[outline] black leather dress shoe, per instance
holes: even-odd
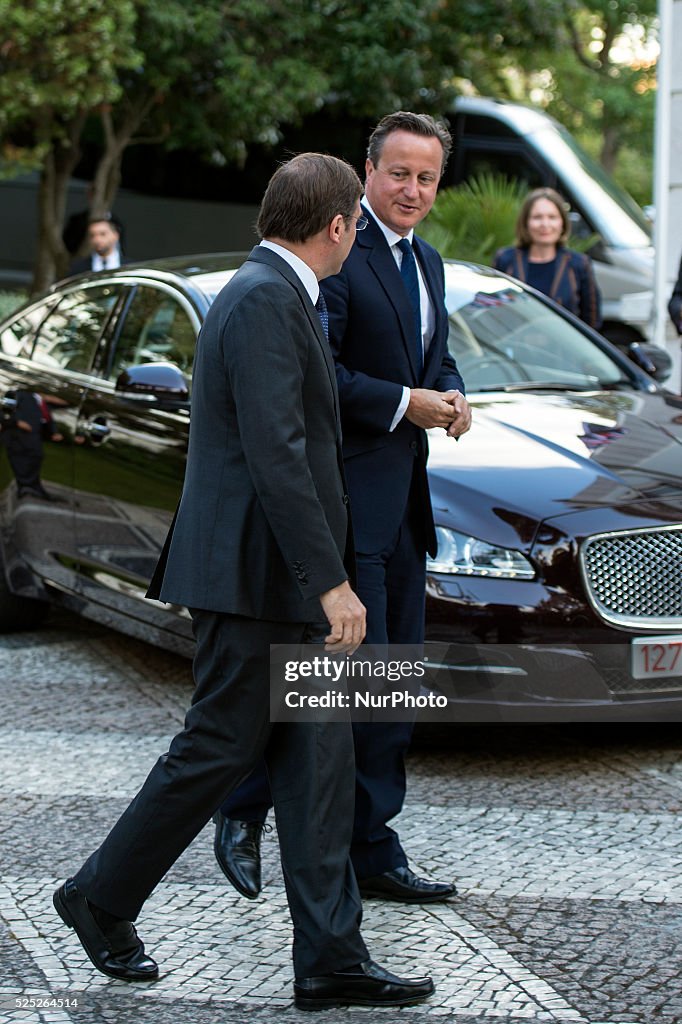
[[[67,925],[74,930],[93,965],[104,974],[119,979],[129,981],[149,981],[158,978],[158,967],[154,960],[145,954],[144,947],[131,921],[118,920],[105,926],[96,919],[96,911],[77,888],[73,880],[69,879],[53,894],[53,903],[58,914]]]
[[[321,976],[297,979],[294,983],[295,1006],[300,1010],[318,1010],[347,1005],[383,1006],[400,1006],[413,1004],[428,998],[435,990],[432,978],[408,979],[400,978],[385,970],[370,959],[356,966]]]
[[[259,821],[245,822],[227,818],[218,810],[213,819],[216,825],[214,844],[215,857],[223,873],[238,892],[249,899],[256,899],[262,889],[260,844],[262,831],[270,827]]]
[[[457,893],[456,885],[431,881],[417,876],[406,866],[401,866],[382,874],[365,879],[357,880],[362,898],[373,898],[406,903],[425,903],[442,901]]]

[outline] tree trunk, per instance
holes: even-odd
[[[123,154],[128,146],[135,141],[134,136],[144,122],[156,100],[155,93],[137,98],[134,102],[129,99],[125,115],[115,124],[109,107],[103,107],[100,112],[105,144],[97,166],[93,181],[93,192],[90,209],[92,214],[103,214],[111,211],[120,184]]]
[[[38,247],[31,290],[32,294],[46,289],[55,279],[66,275],[70,258],[62,239],[69,180],[80,158],[79,142],[87,117],[87,112],[81,112],[66,128],[63,140],[52,141],[40,175]],[[109,107],[102,108],[101,115],[105,139],[104,150],[98,164],[93,183],[93,193],[90,205],[90,214],[99,214],[110,211],[120,183],[122,158],[125,148],[134,140],[134,134],[144,122],[157,99],[156,93],[150,93],[131,103],[120,124],[115,127]],[[87,242],[83,242],[83,250],[87,252]],[[144,142],[157,141],[145,138]]]
[[[601,165],[609,174],[613,174],[615,167],[616,161],[620,148],[619,134],[618,129],[614,126],[605,126],[602,135],[602,146],[600,156],[600,161]]]
[[[54,222],[51,197],[52,191],[52,154],[48,153],[40,174],[38,198],[38,232],[36,254],[34,262],[33,277],[30,291],[32,295],[46,290],[56,277],[56,268],[50,240],[54,231]]]
[[[80,157],[78,144],[86,116],[83,112],[67,126],[64,140],[52,140],[40,173],[38,204],[38,235],[31,294],[44,291],[58,278],[64,276],[68,270],[69,254],[62,240],[69,181]]]
[[[95,214],[102,214],[110,211],[120,184],[123,151],[130,139],[121,140],[117,138],[113,141],[107,140],[106,148],[98,163],[93,183],[93,194],[91,206],[91,212]]]

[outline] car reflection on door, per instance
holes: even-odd
[[[78,420],[78,432],[85,438],[74,457],[74,474],[76,542],[83,592],[87,599],[108,607],[113,615],[123,615],[168,628],[168,608],[143,599],[181,494],[188,441],[189,403],[173,405],[115,389],[116,381],[127,367],[165,359],[190,371],[199,321],[172,294],[160,288],[143,286],[136,288],[104,379],[91,386],[85,394]],[[177,608],[178,628],[189,635],[189,617],[184,609]]]

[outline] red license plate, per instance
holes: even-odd
[[[668,676],[682,676],[682,635],[637,638],[633,639],[631,645],[631,668],[632,676],[637,679],[656,678]]]

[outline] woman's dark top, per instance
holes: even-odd
[[[527,283],[576,315],[591,327],[598,329],[601,324],[601,297],[595,280],[590,258],[584,254],[559,246],[554,260],[544,263],[531,262],[528,258],[528,249],[512,246],[497,250],[493,264],[494,268]]]

